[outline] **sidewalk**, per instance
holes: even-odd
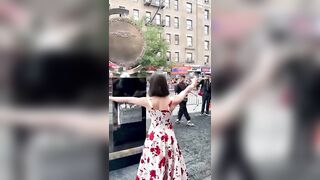
[[[211,117],[205,116],[200,116],[194,111],[191,115],[192,122],[196,125],[193,127],[189,127],[185,125],[186,122],[184,118],[180,125],[179,123],[174,125],[175,134],[181,148],[182,153],[185,159],[186,164],[189,175],[189,180],[196,180],[211,179],[211,143],[210,139],[211,135]],[[109,172],[109,180],[131,180],[135,177],[138,166],[138,164],[132,166]],[[174,115],[171,120],[173,121],[177,118]]]

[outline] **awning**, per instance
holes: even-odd
[[[211,74],[211,67],[201,67],[201,72],[205,73],[206,74]]]
[[[171,75],[186,74],[187,74],[189,69],[191,68],[187,66],[174,66],[176,67],[172,67],[171,71]]]

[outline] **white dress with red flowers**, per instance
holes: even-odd
[[[171,100],[168,107],[168,110],[157,110],[152,108],[148,110],[150,115],[151,120],[151,124],[145,141],[144,147],[139,166],[136,178],[136,180],[188,180],[188,175],[186,171],[186,167],[185,162],[175,136],[172,123],[170,122],[171,112],[170,110]],[[149,100],[150,107],[152,106]]]

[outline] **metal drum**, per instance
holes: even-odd
[[[139,59],[144,55],[144,51],[145,43],[143,35],[140,28],[130,19],[126,18],[116,17],[118,18],[113,18],[109,20],[109,60],[114,63],[120,66],[127,67],[131,67],[137,65]]]

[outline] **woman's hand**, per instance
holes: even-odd
[[[114,97],[113,96],[109,96],[109,100],[114,101]]]
[[[198,78],[195,76],[192,80],[191,86],[194,88],[195,88],[197,84]]]

